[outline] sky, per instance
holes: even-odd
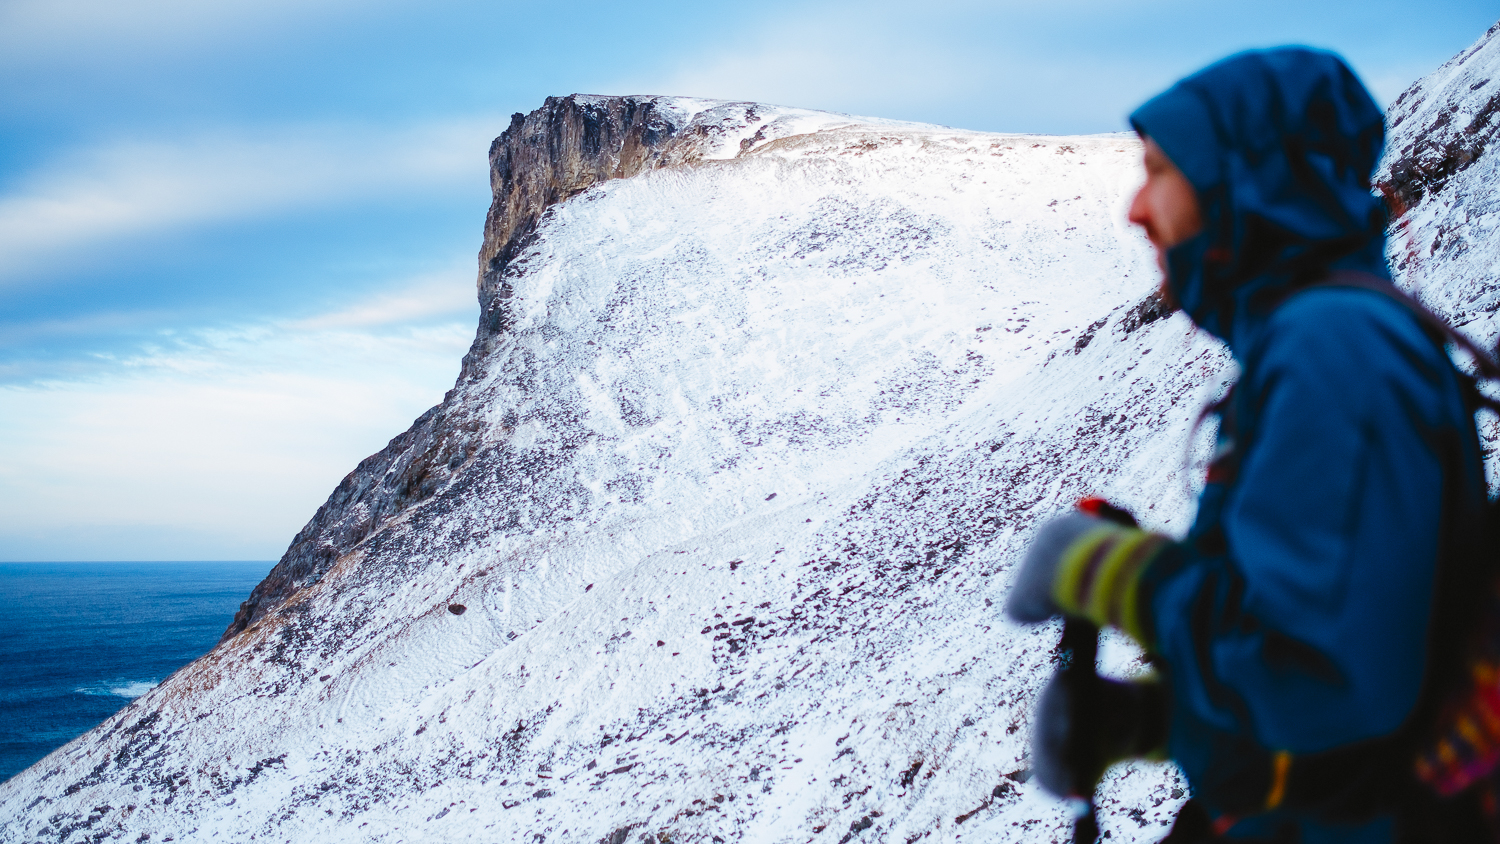
[[[1382,105],[1485,33],[1499,14],[1491,2],[1399,3],[1386,0],[1053,0],[1046,2],[771,0],[755,3],[515,3],[498,0],[0,0],[0,560],[275,560],[348,470],[402,431],[451,387],[476,326],[475,263],[489,196],[486,150],[514,113],[536,109],[548,95],[645,93],[748,100],[985,130],[1068,134],[1123,131],[1129,110],[1179,77],[1239,49],[1298,42],[1342,52]]]

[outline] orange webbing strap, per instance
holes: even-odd
[[[1292,765],[1292,754],[1284,750],[1276,752],[1272,760],[1272,781],[1266,797],[1265,810],[1270,811],[1279,807],[1285,798],[1287,782]]]

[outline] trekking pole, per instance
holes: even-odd
[[[1062,680],[1068,686],[1072,712],[1069,726],[1072,737],[1069,766],[1075,777],[1073,807],[1076,814],[1073,838],[1074,844],[1094,844],[1098,841],[1099,829],[1096,807],[1093,800],[1094,777],[1098,771],[1099,760],[1095,757],[1099,743],[1095,734],[1100,726],[1099,713],[1090,711],[1098,693],[1097,659],[1099,627],[1086,619],[1067,617],[1059,646],[1063,662],[1061,672]],[[1124,526],[1139,527],[1131,513],[1100,498],[1085,498],[1077,504],[1081,511]]]
[[[1089,735],[1096,729],[1095,718],[1078,718],[1098,681],[1096,665],[1099,628],[1086,619],[1066,618],[1060,644],[1063,665],[1061,672],[1063,682],[1069,686],[1069,698],[1074,708],[1073,721],[1069,726],[1073,733],[1071,769],[1078,778],[1074,785],[1075,800],[1071,803],[1076,814],[1073,836],[1073,844],[1093,844],[1098,840],[1099,826],[1092,793],[1094,783],[1081,781],[1093,772],[1094,762],[1090,757],[1095,744]]]

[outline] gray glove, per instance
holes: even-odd
[[[1013,621],[1030,624],[1042,623],[1062,613],[1052,594],[1057,571],[1063,555],[1071,545],[1086,534],[1105,523],[1102,519],[1074,510],[1052,518],[1035,535],[1021,564],[1019,573],[1005,604],[1005,612]]]

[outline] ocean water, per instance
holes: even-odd
[[[7,779],[88,730],[208,650],[217,642],[239,605],[274,563],[263,562],[140,562],[0,563],[0,782]]]

